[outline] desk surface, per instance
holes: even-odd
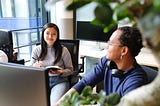
[[[139,54],[137,57],[136,55],[136,59],[139,64],[144,65],[155,67],[158,67],[158,63],[155,58],[153,54],[152,55],[152,51],[146,48],[143,48]],[[106,55],[106,50],[95,49],[92,47],[93,48],[85,46],[80,46],[80,51],[79,49],[80,53],[79,51],[80,56],[87,56],[96,58],[100,58]]]

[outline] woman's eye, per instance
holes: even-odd
[[[56,33],[52,33],[52,35],[56,35]]]
[[[49,35],[48,31],[46,34]]]

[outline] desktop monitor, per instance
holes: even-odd
[[[50,106],[49,97],[49,88],[48,77],[48,73],[40,68],[36,68],[13,63],[1,63],[0,61],[0,106]]]
[[[114,26],[110,28],[108,32],[104,33],[104,27],[96,25],[91,24],[91,22],[95,19],[95,15],[94,13],[96,6],[97,8],[97,3],[95,2],[87,4],[86,5],[73,11],[74,15],[74,35],[76,39],[89,41],[106,42],[108,41],[113,32],[117,29],[118,25],[112,25]]]
[[[76,39],[85,40],[92,41],[107,42],[114,31],[117,29],[118,25],[113,26],[107,33],[104,33],[103,30],[104,28],[100,26],[98,26],[91,24],[91,22],[82,21],[78,21],[76,22],[75,33]]]

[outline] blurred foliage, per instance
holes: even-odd
[[[153,13],[155,12],[159,14],[160,14],[160,1],[158,0],[73,0],[73,2],[72,3],[68,5],[67,10],[74,10],[83,7],[83,6],[88,4],[92,2],[98,3],[97,4],[97,6],[94,11],[95,17],[95,18],[92,22],[92,24],[97,25],[103,26],[104,28],[104,32],[106,32],[112,27],[120,21],[126,19],[126,18],[135,25],[136,25],[138,20],[143,17],[147,14],[151,12]]]
[[[102,89],[102,91],[99,92],[101,93],[95,94],[92,93],[92,88],[90,86],[86,86],[83,90],[81,94],[76,93],[78,92],[73,92],[65,97],[64,101],[61,102],[59,106],[73,106],[88,105],[92,105],[99,104],[101,106],[114,106],[119,103],[121,97],[116,93],[113,93],[108,96],[107,97],[105,93]]]
[[[94,12],[95,16],[95,20],[94,18],[91,23],[95,25],[103,26],[104,28],[104,32],[106,32],[112,27],[116,24],[125,19],[127,19],[132,23],[136,26],[140,20],[140,23],[145,23],[143,26],[143,24],[140,26],[147,27],[144,30],[140,28],[142,31],[143,32],[145,32],[145,35],[154,35],[150,33],[152,33],[157,32],[153,29],[156,29],[157,26],[156,26],[159,22],[160,21],[155,21],[153,20],[158,20],[155,16],[160,15],[160,0],[73,0],[71,4],[68,5],[66,9],[69,10],[75,10],[84,6],[88,4],[93,2],[97,3],[97,7],[96,5]],[[96,104],[98,103],[103,106],[114,106],[119,103],[120,99],[120,97],[118,94],[114,93],[107,96],[106,95],[104,91],[102,91],[99,93],[95,95],[96,94],[92,94],[92,89],[88,86],[84,88],[81,94],[79,94],[76,92],[74,92],[67,96],[63,102],[61,102],[60,106],[75,106],[91,104]],[[158,47],[155,49],[158,50],[159,44],[154,44],[157,46],[152,46],[152,48],[154,47]],[[159,40],[158,36],[153,42],[157,43],[156,39]]]

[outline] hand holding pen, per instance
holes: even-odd
[[[34,59],[36,62],[32,65],[35,67],[41,67],[42,65],[42,61],[40,61],[37,59],[33,57],[31,58]]]

